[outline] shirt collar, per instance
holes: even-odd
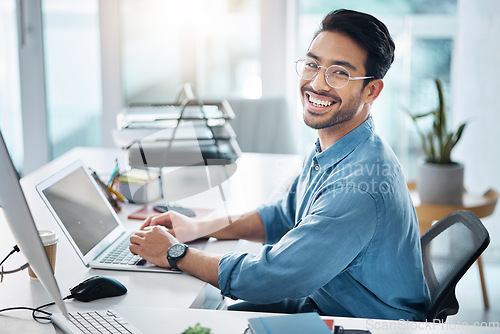
[[[372,117],[369,117],[368,119],[325,150],[326,151],[321,151],[320,143],[318,138],[315,145],[315,154],[313,158],[315,164],[319,165],[321,172],[338,163],[351,153],[356,147],[370,137],[374,131],[374,123]]]

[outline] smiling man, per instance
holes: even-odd
[[[240,217],[227,227],[212,233],[210,227],[222,225],[220,220],[196,222],[173,212],[147,219],[138,233],[131,237],[131,251],[158,265],[175,267],[219,287],[223,295],[245,301],[234,305],[230,309],[290,313],[314,311],[327,315],[390,319],[424,320],[429,303],[429,296],[423,274],[417,218],[401,168],[393,152],[375,132],[370,107],[383,89],[383,78],[394,60],[394,43],[385,25],[371,15],[348,10],[339,10],[329,14],[323,21],[305,56],[297,61],[297,74],[301,77],[300,89],[305,124],[317,130],[318,141],[304,162],[302,171],[283,198]],[[220,256],[187,247],[178,240],[187,241],[206,234],[220,239],[246,239],[265,243],[259,254],[229,253]]]

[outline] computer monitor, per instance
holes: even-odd
[[[3,209],[5,216],[19,248],[26,258],[31,267],[43,285],[63,314],[68,317],[67,311],[62,299],[61,293],[54,275],[43,245],[20,184],[19,177],[10,157],[0,129],[0,207]]]

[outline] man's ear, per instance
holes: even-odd
[[[381,79],[374,79],[373,81],[372,79],[364,89],[365,104],[366,103],[371,103],[377,99],[382,90],[384,86],[383,80]]]

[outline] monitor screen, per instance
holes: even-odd
[[[19,182],[19,177],[13,165],[2,135],[0,130],[0,203],[12,233],[21,251],[43,285],[63,314],[67,317],[67,311],[62,299],[58,285],[53,273],[49,260],[47,256],[34,221]]]

